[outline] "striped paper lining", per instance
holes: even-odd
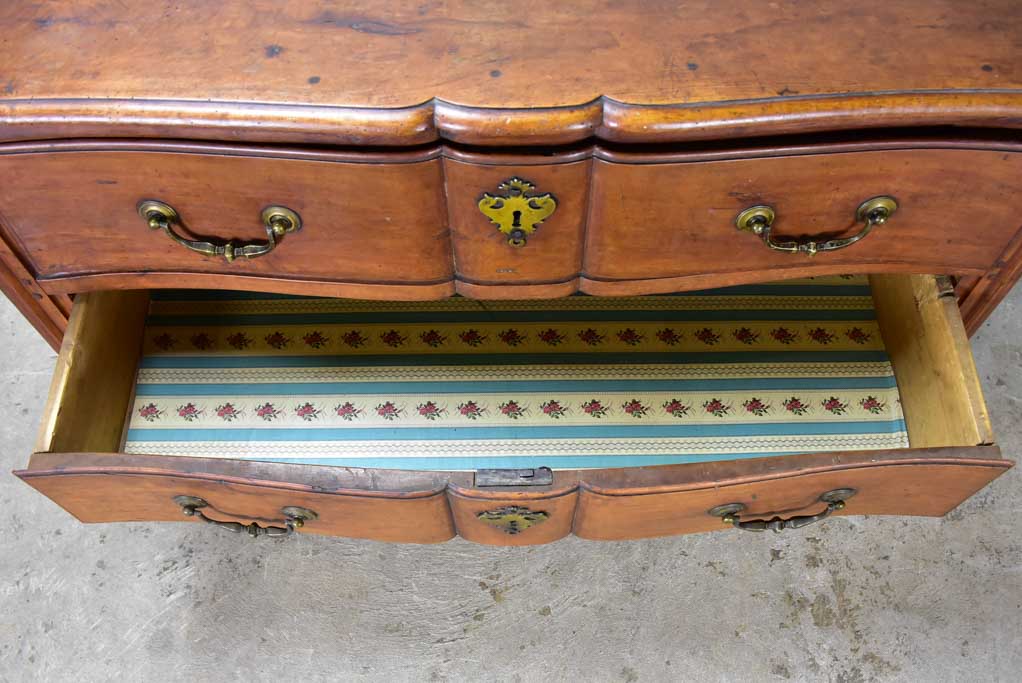
[[[875,319],[866,278],[840,276],[664,296],[623,298],[573,297],[549,301],[483,302],[461,298],[419,303],[356,301],[232,292],[164,291],[153,296],[125,452],[250,459],[345,466],[438,470],[547,466],[568,469],[670,464],[825,451],[899,448],[908,446],[895,380]]]

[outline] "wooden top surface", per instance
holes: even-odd
[[[595,135],[614,140],[616,127],[636,141],[664,138],[665,112],[649,107],[628,109],[628,121],[616,121],[607,104],[706,106],[714,109],[703,119],[753,118],[769,128],[769,116],[816,116],[854,109],[859,117],[908,112],[963,123],[954,111],[970,111],[970,121],[1019,126],[1022,90],[1022,10],[1017,0],[878,0],[631,2],[593,0],[496,2],[490,0],[309,2],[270,0],[176,0],[172,2],[93,0],[4,1],[0,13],[0,139],[39,137],[12,129],[13,123],[73,118],[134,117],[137,124],[182,126],[179,107],[159,103],[192,101],[191,120],[242,116],[240,128],[279,115],[289,131],[342,133],[336,108],[411,108],[386,114],[394,130],[377,140],[367,128],[363,137],[335,141],[359,144],[418,144],[430,138],[480,134],[487,112],[453,110],[451,124],[435,102],[478,108],[574,107],[598,101],[569,122],[543,123],[544,134],[575,126],[574,139]],[[237,104],[277,105],[243,115]],[[107,100],[91,109],[65,100]],[[240,133],[207,135],[197,137],[247,137]],[[564,141],[544,138],[521,142]]]

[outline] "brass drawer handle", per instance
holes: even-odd
[[[202,512],[202,508],[208,508],[226,516],[231,516],[218,510],[203,499],[195,496],[179,495],[173,498],[174,502],[180,506],[185,516],[196,517],[211,525],[236,533],[247,532],[251,537],[266,536],[274,537],[291,535],[295,529],[303,526],[305,522],[317,519],[318,515],[314,511],[300,507],[288,506],[281,509],[284,518],[282,526],[267,525],[261,526],[254,522],[247,525],[238,522],[222,521],[208,517]]]
[[[236,258],[255,258],[273,251],[282,237],[288,233],[296,232],[301,229],[301,219],[297,213],[290,209],[280,206],[268,206],[262,212],[262,218],[267,234],[267,242],[237,243],[229,240],[222,244],[206,241],[186,239],[177,234],[172,227],[175,223],[183,225],[179,215],[169,204],[154,200],[143,200],[137,206],[138,213],[152,230],[161,230],[174,241],[193,251],[209,256],[223,256],[229,263]]]
[[[828,517],[834,512],[845,508],[847,500],[856,494],[856,490],[851,488],[843,488],[829,491],[821,495],[818,500],[827,504],[824,510],[814,515],[804,516],[797,516],[785,519],[776,516],[769,520],[759,520],[741,521],[739,514],[747,507],[741,503],[733,503],[717,506],[708,511],[709,515],[721,518],[724,524],[729,524],[739,529],[755,532],[762,532],[768,530],[779,532],[785,529],[794,529],[804,527],[822,520]]]
[[[804,253],[811,256],[819,252],[830,251],[846,248],[866,237],[874,227],[881,225],[885,222],[896,212],[898,205],[895,199],[889,196],[878,196],[863,202],[856,211],[855,220],[866,223],[861,231],[850,237],[827,240],[822,242],[789,240],[781,241],[772,239],[771,233],[776,214],[772,207],[764,205],[753,206],[744,210],[736,217],[735,225],[741,231],[747,231],[759,236],[771,250],[794,253]]]

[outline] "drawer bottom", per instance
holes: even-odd
[[[465,299],[404,304],[284,297],[224,292],[157,292],[151,302],[124,449],[126,453],[239,458],[310,464],[416,470],[549,467],[560,470],[661,465],[812,452],[906,448],[909,443],[895,378],[876,317],[866,277],[831,277],[678,295],[610,299],[580,296],[552,301],[477,302]]]

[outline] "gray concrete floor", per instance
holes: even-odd
[[[522,680],[734,680],[925,681],[1018,680],[1022,669],[1022,476],[1014,469],[944,519],[848,518],[777,536],[729,532],[635,542],[598,544],[571,538],[548,546],[524,549],[482,547],[457,540],[440,546],[420,547],[304,536],[278,541],[253,540],[190,524],[83,525],[6,473],[24,463],[30,451],[55,356],[6,301],[0,303],[0,390],[7,398],[0,426],[0,514],[6,519],[0,539],[0,681],[43,680]],[[975,349],[999,441],[1010,458],[1022,444],[1022,293],[1021,289],[1010,296],[975,339]]]

